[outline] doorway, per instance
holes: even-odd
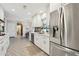
[[[17,36],[23,36],[23,24],[19,22],[17,24]]]

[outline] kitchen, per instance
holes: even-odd
[[[1,4],[1,6],[0,6],[0,12],[2,13],[0,14],[0,56],[5,56],[6,55],[6,56],[9,56],[11,54],[11,52],[14,52],[11,50],[11,48],[13,49],[11,44],[13,44],[13,42],[12,43],[10,42],[12,38],[12,41],[15,40],[16,43],[14,45],[13,47],[15,47],[16,46],[17,48],[19,48],[18,46],[21,46],[20,48],[25,48],[26,45],[29,45],[29,44],[27,44],[27,41],[31,42],[32,45],[34,45],[35,47],[33,47],[34,49],[31,49],[31,48],[27,48],[28,50],[27,51],[24,50],[21,52],[21,50],[20,49],[18,54],[18,49],[16,50],[17,52],[15,53],[17,57],[17,54],[21,56],[23,54],[24,55],[27,56],[27,55],[30,55],[30,56],[36,56],[37,54],[35,52],[37,51],[35,51],[35,48],[40,51],[42,51],[43,54],[40,54],[40,52],[37,52],[38,54],[38,56],[41,55],[41,56],[79,56],[79,46],[78,46],[78,42],[79,42],[78,38],[79,36],[78,36],[78,33],[79,31],[78,31],[79,28],[78,27],[78,23],[79,23],[78,19],[79,19],[79,13],[78,13],[78,10],[79,10],[79,3],[26,3],[24,4],[23,3],[21,4],[21,3],[15,3],[13,4],[13,3],[10,3],[10,4],[8,3],[8,4],[5,4],[5,3]],[[23,33],[22,36],[19,36],[19,38],[17,38],[17,30],[16,27],[18,22],[21,22],[22,23],[22,26],[23,26],[22,29],[23,30],[22,33]],[[8,49],[8,52],[10,52],[10,53],[8,53],[9,55],[6,55]],[[29,51],[29,53],[23,53],[23,51],[28,52]],[[16,44],[17,43],[19,42],[19,44]],[[33,53],[30,52],[31,50]],[[28,17],[26,17],[26,14]],[[10,45],[11,45],[11,48],[10,48]],[[33,10],[31,8],[33,8]],[[31,12],[30,14],[29,12]],[[12,51],[10,52],[10,50]],[[33,52],[34,50],[35,52]],[[34,55],[33,53],[35,53]],[[25,44],[25,47],[24,44]],[[21,6],[19,7],[19,6]],[[1,8],[1,7],[3,7]],[[29,16],[31,16],[29,17]],[[19,39],[21,39],[19,40]],[[21,43],[21,42],[23,42]],[[30,54],[30,53],[32,53]],[[14,9],[13,8],[14,8]],[[31,14],[32,13],[32,14]],[[27,33],[26,33],[27,32]],[[18,42],[17,42],[18,41]],[[23,46],[23,47],[22,46]],[[10,50],[9,50],[10,49]],[[20,53],[20,54],[19,53]],[[22,53],[22,54],[21,53]],[[15,55],[14,56],[15,56]]]
[[[5,3],[1,4],[2,11],[1,12],[3,11],[2,17],[3,19],[1,20],[4,20],[4,24],[5,30],[4,28],[4,33],[5,33],[7,34],[3,35],[4,39],[5,42],[5,40],[6,39],[8,42],[3,46],[2,46],[0,50],[1,53],[0,55],[4,56],[4,55],[8,56],[12,55],[15,56],[19,55],[23,56],[24,55],[28,56],[28,55],[32,56],[35,55],[33,56],[38,55],[47,55],[49,54],[49,33],[48,35],[49,31],[48,33],[49,29],[48,31],[49,18],[46,16],[49,16],[49,4],[47,3],[23,3],[25,4],[21,3],[9,3],[11,4],[7,3],[8,4]],[[17,29],[19,29],[19,25],[17,28],[17,24],[22,24],[23,27],[22,28],[23,31],[21,32],[23,33],[20,37],[20,34],[17,36]],[[3,51],[6,50],[6,52],[5,53],[1,52],[2,51]],[[30,48],[25,48],[25,46],[28,47],[30,46]],[[7,49],[5,46],[5,45],[7,45]],[[3,45],[5,43],[3,41]],[[32,7],[33,9],[33,10],[31,9]],[[2,30],[1,33],[2,35]],[[26,52],[21,52],[24,51]],[[42,22],[41,20],[42,18]],[[1,26],[0,28],[2,28]],[[18,31],[20,32],[20,30]],[[28,33],[29,31],[29,35]],[[41,38],[41,42],[40,40]],[[48,47],[46,47],[47,45]],[[35,10],[37,11],[34,11]],[[7,37],[7,40],[6,38]],[[45,37],[47,38],[44,38]],[[48,40],[45,40],[46,39]],[[40,45],[41,44],[43,45]],[[21,48],[23,49],[20,49]],[[32,48],[34,49],[31,49]],[[34,51],[36,52],[33,52]]]

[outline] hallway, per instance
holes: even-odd
[[[33,44],[27,39],[23,38],[11,38],[10,41],[10,45],[7,51],[6,56],[47,56],[47,54],[46,54]]]

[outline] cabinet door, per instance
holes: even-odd
[[[49,54],[49,38],[47,37],[43,37],[43,42],[42,40],[43,44],[42,47],[43,45],[42,49],[48,54]]]
[[[0,57],[2,55],[1,46],[0,47]]]
[[[44,48],[46,49],[44,49],[46,53],[50,54],[49,53],[49,39],[45,40],[44,41],[44,45],[45,43]]]
[[[39,47],[43,50],[43,39],[41,35],[39,35],[39,45],[40,43]]]
[[[2,46],[1,47],[1,56],[4,56],[5,54],[5,50],[4,52],[5,48],[5,45],[4,45]]]
[[[34,16],[33,19],[33,27],[41,27],[42,25],[41,17],[39,13],[38,15]]]
[[[4,52],[3,50],[4,53],[3,54],[5,55],[7,51],[9,44],[8,39],[4,45]]]
[[[34,38],[35,36],[34,41],[34,43],[40,48],[41,48],[41,44],[40,46],[41,42],[41,39],[39,35],[37,34],[35,34]]]

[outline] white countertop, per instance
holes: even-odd
[[[44,36],[49,37],[49,34],[47,33],[41,34],[37,32],[33,32],[35,33],[39,35],[40,35]]]

